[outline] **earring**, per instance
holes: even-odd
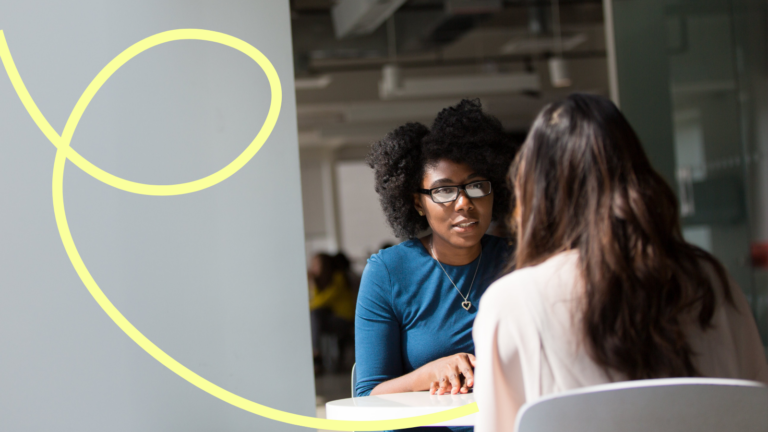
[[[424,216],[424,213],[420,210],[418,210],[418,212],[420,216]]]

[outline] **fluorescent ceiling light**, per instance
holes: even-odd
[[[308,90],[323,89],[328,87],[332,81],[332,77],[329,75],[324,75],[320,76],[307,78],[295,78],[295,90]]]

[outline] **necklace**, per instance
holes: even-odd
[[[463,295],[454,282],[445,270],[438,258],[434,250],[433,244],[433,240],[431,237],[430,242],[430,248],[433,256],[435,260],[439,265],[442,270],[454,287],[459,294],[463,298],[463,302],[461,304],[464,309],[468,311],[472,305],[468,298],[471,292],[474,282],[476,276],[481,262],[482,256],[482,246],[480,253],[477,266],[471,283],[468,292],[466,296]]]

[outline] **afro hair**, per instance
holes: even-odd
[[[413,202],[413,195],[420,187],[426,168],[442,159],[466,164],[476,172],[488,177],[492,184],[494,195],[492,220],[501,220],[509,210],[512,194],[506,182],[507,171],[520,145],[510,139],[497,119],[482,112],[480,101],[464,99],[457,105],[443,109],[436,117],[431,130],[419,123],[409,123],[396,129],[372,145],[367,161],[375,173],[375,188],[388,223],[398,238],[412,238],[429,228],[426,218],[419,216]]]

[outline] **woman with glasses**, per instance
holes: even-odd
[[[376,188],[385,215],[396,236],[407,240],[396,246],[380,251],[369,259],[361,280],[355,321],[356,343],[356,392],[357,396],[429,390],[433,393],[467,393],[473,385],[474,350],[471,331],[479,300],[488,285],[498,276],[510,252],[507,240],[485,234],[492,220],[502,217],[509,207],[511,193],[505,182],[505,174],[518,146],[511,143],[498,120],[483,113],[479,102],[465,100],[456,106],[445,109],[438,115],[431,130],[420,124],[410,123],[398,128],[373,145],[368,160],[375,172]]]
[[[694,376],[747,379],[768,384],[768,366],[755,322],[742,291],[728,278],[724,268],[711,254],[683,240],[676,197],[663,178],[652,167],[633,129],[612,102],[599,96],[575,94],[542,109],[510,171],[517,204],[512,218],[517,232],[516,270],[493,284],[482,300],[474,329],[478,361],[475,393],[479,409],[476,431],[513,431],[517,413],[523,404],[547,394],[617,381]]]

